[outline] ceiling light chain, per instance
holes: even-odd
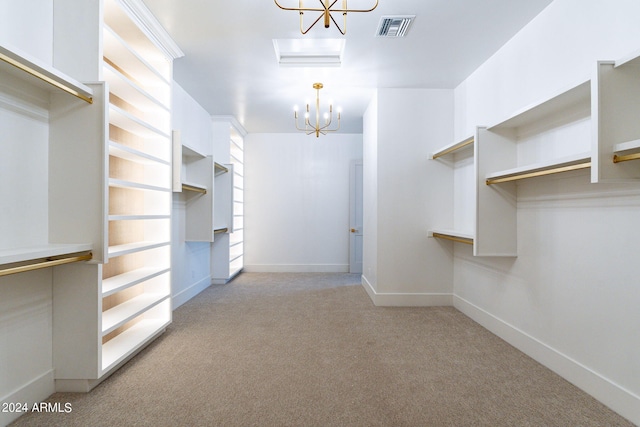
[[[374,6],[368,9],[349,9],[347,5],[347,0],[342,0],[342,8],[338,9],[332,9],[339,0],[319,0],[323,8],[312,8],[304,7],[303,0],[299,0],[299,7],[295,8],[281,6],[278,2],[278,0],[274,0],[275,4],[280,8],[286,10],[298,11],[300,15],[300,30],[302,34],[306,34],[314,25],[324,18],[324,27],[329,29],[331,20],[342,35],[346,35],[346,17],[347,13],[360,12],[372,12],[378,5],[378,0],[375,0]],[[305,30],[303,20],[304,12],[321,12],[320,16]],[[342,13],[343,17],[343,26],[340,27],[330,12]]]
[[[316,89],[316,96],[315,125],[312,125],[310,121],[310,108],[309,104],[306,104],[306,109],[304,123],[304,127],[300,127],[298,123],[298,115],[297,106],[294,110],[294,115],[296,130],[303,131],[308,135],[315,133],[317,138],[321,134],[325,135],[329,132],[333,132],[338,131],[340,127],[341,112],[338,108],[337,117],[337,127],[334,129],[329,129],[332,122],[333,106],[330,102],[329,108],[329,112],[324,114],[325,121],[323,126],[320,125],[320,111],[319,92],[323,87],[323,83],[314,83],[312,88]]]

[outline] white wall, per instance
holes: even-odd
[[[367,110],[364,125],[366,136],[364,172],[365,256],[363,263],[363,283],[375,303],[382,305],[452,305],[452,278],[451,245],[427,238],[427,230],[435,224],[442,224],[451,217],[453,181],[441,180],[443,164],[428,160],[430,152],[452,141],[453,115],[453,91],[422,89],[380,89]]]
[[[377,281],[378,253],[378,166],[378,95],[376,91],[369,104],[363,118],[363,275],[363,283],[371,289],[372,293],[376,293],[378,289]]]
[[[488,328],[584,389],[635,423],[640,423],[640,309],[640,289],[635,268],[640,250],[640,229],[636,226],[640,213],[640,185],[590,185],[588,171],[561,176],[521,181],[518,188],[518,258],[511,259],[473,258],[467,248],[456,246],[454,269],[455,305]],[[614,59],[640,49],[639,2],[634,0],[590,1],[580,0],[556,0],[552,4],[455,90],[455,133],[458,138],[470,133],[475,125],[491,124],[534,102],[590,76],[597,60]]]
[[[199,242],[185,242],[186,196],[181,193],[174,193],[173,198],[172,223],[172,296],[174,309],[178,307],[196,295],[211,284],[210,263],[210,244]],[[172,111],[172,128],[181,131],[181,142],[203,154],[211,154],[213,149],[213,140],[210,116],[184,89],[174,82],[173,86]],[[182,162],[181,158],[173,161]]]
[[[327,271],[332,272],[349,271],[349,169],[351,160],[362,159],[362,134],[331,134],[318,138],[300,133],[286,134],[249,134],[245,139],[245,271]]]

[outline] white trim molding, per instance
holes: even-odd
[[[453,306],[453,294],[445,293],[381,293],[376,291],[364,275],[362,275],[362,284],[375,306],[419,307],[440,306]]]
[[[349,264],[248,264],[250,265],[244,264],[244,272],[258,272],[263,273],[267,272],[280,273],[347,273],[349,272]]]
[[[454,307],[488,330],[584,391],[634,423],[640,425],[640,397],[616,384],[594,371],[510,324],[502,320],[459,296],[454,295]]]
[[[0,404],[9,403],[27,403],[29,408],[34,404],[43,401],[55,392],[54,379],[54,370],[48,370],[46,371],[7,395],[0,398]],[[16,419],[24,413],[18,412],[4,412],[0,411],[0,426],[5,426]]]
[[[184,53],[173,39],[147,7],[142,0],[118,0],[124,9],[130,17],[156,46],[163,51],[168,58],[175,59],[185,56]]]
[[[232,115],[212,115],[210,119],[214,122],[223,122],[228,123],[237,131],[240,136],[244,138],[248,133],[241,123]]]
[[[176,309],[203,291],[207,288],[212,285],[212,279],[210,275],[208,275],[200,280],[194,283],[185,289],[174,295],[172,295],[172,311]]]

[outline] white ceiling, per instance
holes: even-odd
[[[348,14],[347,19],[347,35],[342,37],[335,27],[325,29],[321,22],[303,36],[299,30],[299,16],[297,12],[280,10],[272,0],[143,0],[186,55],[174,62],[174,79],[212,115],[232,115],[250,132],[293,132],[293,104],[301,105],[315,98],[313,82],[323,82],[325,87],[320,93],[321,103],[330,98],[343,109],[341,132],[358,133],[362,131],[362,117],[374,88],[454,88],[549,4],[553,0],[379,0],[379,5],[373,12]],[[281,68],[277,63],[272,40],[295,38],[346,38],[346,43],[342,67],[336,68]],[[375,34],[381,15],[417,15],[405,38],[377,38]],[[369,8],[376,0],[349,0],[349,8]],[[299,0],[279,0],[282,5],[296,7]],[[320,5],[320,0],[306,0],[305,6]],[[304,23],[311,23],[313,14],[307,13]]]

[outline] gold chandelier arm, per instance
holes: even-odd
[[[346,8],[340,9],[330,9],[338,0],[335,0],[329,7],[330,12],[346,13],[359,12],[370,12],[376,9],[380,0],[376,0],[374,6],[369,9],[350,9]],[[324,12],[327,8],[312,8],[300,7],[294,8],[281,6],[278,2],[278,0],[274,0],[276,5],[283,10],[295,11],[304,12]]]
[[[274,0],[275,4],[280,8],[283,10],[293,11],[306,12],[324,12],[326,8],[314,8],[296,7],[298,8],[287,7],[281,6],[278,2],[278,0]]]
[[[307,34],[310,29],[323,18],[324,15],[322,14],[305,30],[303,30],[303,14],[304,13],[300,12],[300,30],[303,35]]]
[[[343,28],[340,27],[332,15],[330,15],[330,19],[332,20],[336,27],[342,35],[346,35],[346,17],[347,13],[345,12],[344,11],[343,16],[344,19]]]

